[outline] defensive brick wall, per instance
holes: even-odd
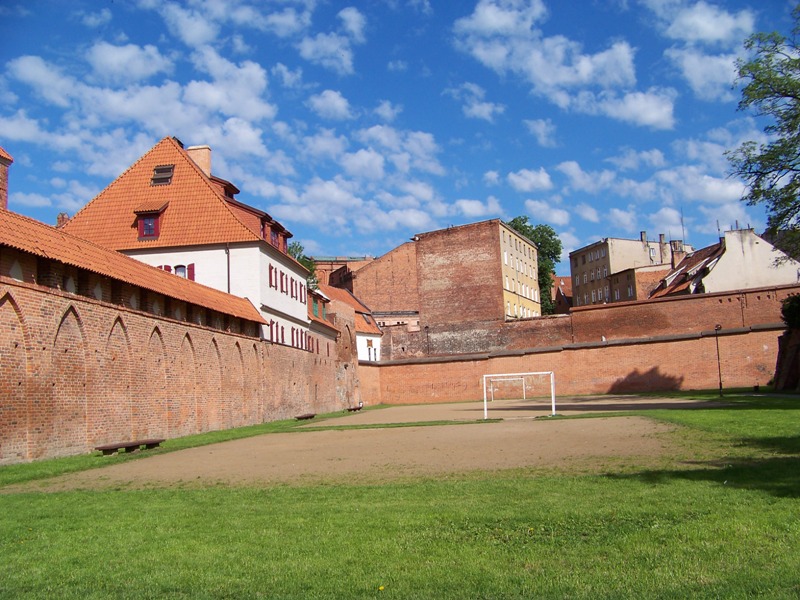
[[[351,339],[318,354],[266,342],[259,339],[174,320],[42,286],[0,276],[0,464],[85,453],[100,444],[154,437],[170,438],[281,419],[312,412],[333,412],[357,404],[361,397]],[[353,323],[339,323],[348,332]]]
[[[615,304],[576,309],[569,315],[505,323],[487,322],[457,331],[448,327],[410,333],[391,327],[382,343],[394,359],[379,365],[362,365],[360,370],[365,402],[392,404],[473,400],[482,398],[481,376],[485,374],[555,370],[558,395],[614,393],[717,388],[721,371],[723,387],[747,387],[766,384],[774,377],[778,352],[778,339],[784,329],[780,316],[781,301],[789,295],[800,293],[800,285],[783,287],[685,297],[638,303]],[[401,348],[407,350],[404,358],[398,358]],[[719,366],[717,360],[717,341],[719,345]]]

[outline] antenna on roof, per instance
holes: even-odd
[[[717,218],[716,225],[717,225],[718,237],[721,237],[721,233],[720,228],[719,221]]]
[[[686,241],[686,236],[685,232],[684,219],[683,208],[681,205],[681,228],[682,236],[681,240]]]

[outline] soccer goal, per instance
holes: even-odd
[[[496,396],[500,399],[522,398],[523,402],[529,397],[545,397],[550,396],[552,415],[556,416],[555,383],[554,372],[548,371],[546,372],[512,373],[502,374],[486,374],[482,376],[483,387],[484,419],[488,419],[488,403],[494,401]]]

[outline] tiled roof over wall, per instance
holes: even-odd
[[[41,257],[89,271],[172,298],[252,322],[265,323],[264,319],[249,300],[218,291],[166,272],[44,224],[29,218],[7,211],[0,211],[0,244]]]

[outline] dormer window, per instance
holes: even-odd
[[[161,165],[155,167],[151,181],[151,185],[170,185],[172,178],[174,169],[174,165]]]
[[[141,205],[134,210],[137,218],[138,239],[143,240],[154,239],[158,238],[160,233],[161,217],[169,203],[162,201],[154,203],[152,202]]]

